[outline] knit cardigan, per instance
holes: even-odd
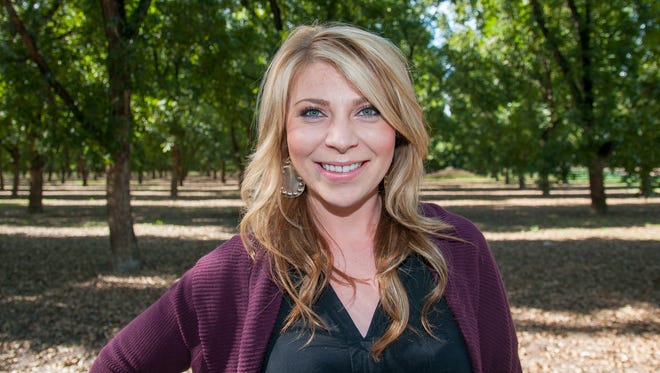
[[[282,299],[282,292],[270,278],[268,258],[263,252],[254,260],[248,256],[239,236],[235,236],[202,258],[175,283],[162,297],[126,326],[103,348],[94,363],[90,372],[180,372],[192,367],[193,372],[260,372]],[[473,372],[521,372],[515,331],[502,280],[491,252],[481,232],[467,219],[451,213],[434,204],[422,204],[425,215],[438,218],[454,227],[454,235],[465,241],[451,240],[434,240],[448,264],[449,276],[444,296],[465,339]]]

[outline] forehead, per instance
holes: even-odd
[[[303,67],[291,83],[289,93],[290,101],[294,102],[309,95],[332,98],[340,91],[345,94],[349,92],[356,96],[362,96],[359,92],[334,65],[323,61],[315,61]]]

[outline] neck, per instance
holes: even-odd
[[[380,196],[376,195],[350,213],[345,213],[338,214],[321,206],[311,205],[312,213],[317,220],[322,235],[326,240],[332,253],[335,268],[354,277],[362,279],[371,278],[375,271],[374,249],[373,245],[375,233],[381,216],[382,204]]]
[[[317,220],[323,235],[331,235],[325,238],[340,239],[344,237],[348,238],[353,237],[367,237],[372,241],[381,215],[382,207],[381,197],[377,194],[363,203],[359,207],[343,208],[330,208],[314,201],[310,202],[311,213]]]

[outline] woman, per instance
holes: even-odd
[[[282,45],[267,70],[259,95],[259,141],[248,166],[241,193],[247,207],[239,228],[241,233],[201,259],[162,298],[129,324],[102,350],[91,371],[181,371],[190,366],[198,372],[395,372],[399,371],[436,372],[519,372],[517,341],[504,289],[491,253],[481,233],[470,222],[435,205],[418,203],[428,139],[420,107],[416,100],[405,58],[393,44],[377,35],[346,25],[297,27]]]

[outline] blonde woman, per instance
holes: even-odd
[[[435,205],[419,203],[419,192],[428,142],[422,112],[415,96],[406,60],[392,43],[372,33],[347,25],[301,26],[291,33],[271,62],[260,89],[258,120],[259,139],[244,179],[242,194],[246,207],[239,234],[200,260],[158,301],[128,325],[102,350],[91,371],[181,371],[191,367],[198,372],[520,372],[516,337],[505,292],[495,262],[482,235],[472,223]]]

